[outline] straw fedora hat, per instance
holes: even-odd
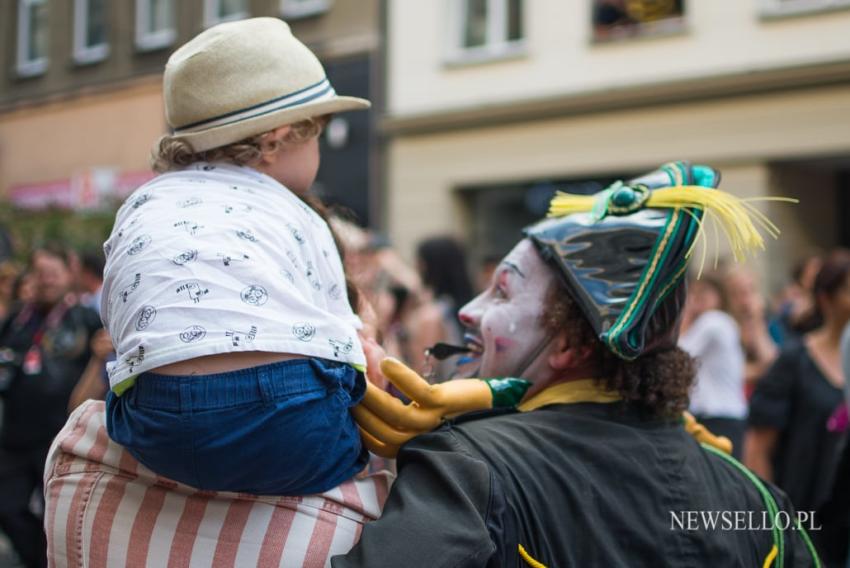
[[[343,111],[369,108],[370,102],[361,98],[338,96],[328,80],[321,64],[314,54],[292,34],[288,25],[277,18],[253,18],[217,25],[203,32],[175,51],[167,62],[164,75],[164,99],[167,122],[172,129],[174,137],[189,143],[195,152],[199,152],[222,146],[308,118]]]

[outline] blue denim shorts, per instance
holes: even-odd
[[[349,409],[360,401],[365,391],[365,377],[350,366],[319,359],[295,359],[236,371],[211,375],[169,376],[145,373],[138,377],[134,386],[119,397],[110,391],[107,397],[107,429],[110,437],[123,446],[140,462],[156,473],[199,489],[273,495],[303,495],[322,492],[337,486],[363,469],[368,459]]]

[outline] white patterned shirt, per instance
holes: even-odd
[[[365,366],[365,357],[356,332],[362,324],[349,305],[341,260],[328,226],[314,210],[276,180],[250,168],[226,164],[197,163],[185,169],[160,175],[135,191],[119,209],[112,233],[103,246],[107,259],[104,274],[102,317],[116,349],[117,361],[108,368],[111,388],[119,394],[134,383],[132,379],[139,373],[168,364],[214,354],[244,351],[291,353]]]

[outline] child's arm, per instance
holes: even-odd
[[[388,381],[381,371],[381,361],[387,356],[385,351],[377,342],[374,338],[363,334],[362,329],[359,335],[366,359],[367,363],[366,375],[369,382],[382,390],[386,390],[389,385]]]
[[[384,390],[390,385],[381,372],[380,365],[381,361],[387,356],[385,350],[380,346],[378,335],[378,325],[376,312],[370,302],[360,295],[358,305],[358,314],[363,324],[362,328],[357,332],[366,358],[366,375],[371,383]]]

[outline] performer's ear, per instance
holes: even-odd
[[[571,342],[562,331],[553,341],[554,348],[548,356],[548,362],[550,367],[557,371],[564,371],[572,369],[581,369],[589,365],[594,352],[594,347],[589,345],[579,346],[573,346]]]

